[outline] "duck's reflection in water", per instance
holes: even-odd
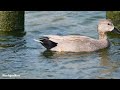
[[[54,55],[56,53],[49,50],[45,50],[47,51],[42,52],[42,55],[47,58],[52,58]]]
[[[109,49],[108,48],[104,49],[103,49],[97,52],[87,53],[75,53],[57,52],[50,51],[48,50],[43,52],[42,54],[45,58],[52,59],[53,59],[53,61],[65,60],[74,61],[74,60],[81,61],[83,59],[87,59],[88,56],[89,59],[94,58],[97,56],[101,59],[99,59],[100,61],[99,66],[102,67],[104,67],[99,70],[99,74],[95,76],[97,77],[96,78],[100,79],[113,78],[114,78],[112,74],[113,73],[119,68],[119,67],[118,63],[114,62],[112,62],[109,54]]]
[[[67,58],[65,59],[69,58],[70,59],[75,58],[78,59],[76,58],[80,59],[80,57],[90,56],[91,55],[96,53],[94,52],[89,53],[87,52],[76,52],[78,53],[70,52],[57,52],[49,50],[47,50],[41,53],[44,57],[49,58],[57,59],[56,58],[64,59]]]
[[[101,79],[105,78],[103,79],[108,78],[113,78],[112,73],[116,71],[118,68],[118,64],[114,62],[112,62],[112,61],[109,54],[108,49],[102,49],[104,50],[100,50],[99,53],[99,57],[101,58],[100,61],[100,66],[106,67],[104,69],[100,70],[100,76],[96,77]]]

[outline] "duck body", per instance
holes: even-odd
[[[108,40],[104,39],[99,40],[91,38],[86,36],[70,35],[65,36],[53,35],[45,35],[44,37],[40,38],[41,43],[42,41],[41,45],[42,43],[44,47],[45,46],[47,49],[53,50],[51,51],[56,51],[60,52],[64,51],[65,52],[87,52],[96,51],[96,50],[108,47],[109,43],[108,44]],[[46,43],[48,44],[44,45]],[[48,46],[46,46],[46,45],[50,45]]]
[[[89,52],[96,51],[100,49],[103,49],[109,46],[110,46],[110,44],[107,37],[107,32],[110,32],[114,30],[115,29],[113,24],[112,24],[111,20],[105,19],[102,20],[101,19],[98,25],[98,29],[99,39],[96,39],[85,36],[75,35],[60,36],[58,35],[45,35],[42,37],[38,39],[40,40],[34,40],[41,43],[46,49],[54,51],[63,52],[61,51],[66,52]]]

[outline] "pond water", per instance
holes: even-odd
[[[120,79],[120,35],[114,34],[110,34],[108,35],[111,45],[109,48],[90,53],[68,53],[62,52],[62,53],[46,51],[46,50],[41,44],[34,41],[33,39],[37,39],[41,36],[44,35],[55,34],[62,35],[79,34],[92,37],[93,38],[98,38],[97,28],[98,20],[106,18],[106,12],[104,11],[26,11],[25,14],[25,32],[27,33],[19,33],[14,34],[4,33],[0,34],[0,78],[3,79],[8,79],[8,78],[12,79],[16,78],[21,79]],[[16,77],[8,76],[4,76],[7,75],[16,75]]]

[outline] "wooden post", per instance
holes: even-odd
[[[0,11],[0,31],[24,31],[24,11]]]
[[[114,25],[119,29],[120,29],[120,11],[107,11],[106,13],[106,17],[107,19],[111,19]]]

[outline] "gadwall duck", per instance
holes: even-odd
[[[107,36],[107,32],[110,32],[117,29],[115,28],[114,27],[114,26],[111,21],[112,20],[106,19],[102,19],[104,20],[100,20],[98,25],[98,29],[99,39],[94,39],[86,36],[74,35],[61,36],[57,35],[45,35],[42,37],[38,39],[40,40],[34,40],[41,43],[46,49],[54,51],[63,52],[61,51],[66,52],[87,52],[96,51],[100,49],[102,49],[108,47],[110,43],[109,42]],[[118,30],[117,31],[118,33]]]

